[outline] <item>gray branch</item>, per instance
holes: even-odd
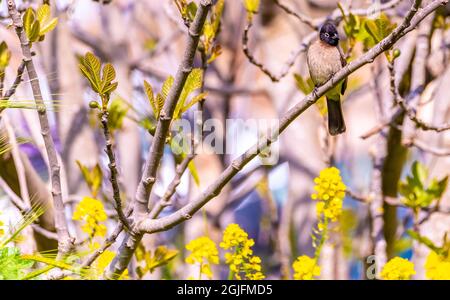
[[[45,104],[42,97],[40,85],[32,58],[31,47],[23,28],[23,23],[20,15],[16,8],[14,0],[8,0],[8,11],[13,23],[13,26],[20,41],[23,57],[30,82],[33,94],[38,110],[39,121],[49,163],[49,172],[52,189],[51,190],[55,211],[55,226],[58,237],[58,255],[60,256],[70,252],[73,245],[73,240],[69,233],[64,211],[64,202],[62,196],[61,188],[60,165],[53,139],[51,133]]]

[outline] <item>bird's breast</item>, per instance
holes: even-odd
[[[324,43],[319,40],[311,44],[312,45],[308,48],[307,57],[307,61],[311,78],[316,85],[320,85],[327,81],[330,77],[341,69],[341,58],[340,53],[337,47],[331,46]]]

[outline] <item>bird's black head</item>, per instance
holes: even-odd
[[[337,29],[333,23],[327,22],[321,27],[320,32],[320,40],[332,46],[337,46],[339,41],[339,37],[338,34]]]

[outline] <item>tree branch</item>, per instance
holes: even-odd
[[[52,189],[51,189],[55,211],[55,225],[58,236],[58,255],[60,256],[71,251],[73,244],[73,240],[70,236],[64,211],[64,207],[61,189],[60,167],[53,139],[51,135],[49,123],[45,105],[42,97],[40,85],[32,58],[31,50],[31,46],[23,29],[23,25],[21,17],[16,8],[14,0],[8,0],[8,11],[13,23],[16,33],[20,40],[23,58],[27,71],[36,104],[38,108],[38,115],[42,134],[49,163],[49,171]]]

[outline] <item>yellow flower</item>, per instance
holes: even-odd
[[[293,262],[294,275],[294,279],[299,280],[311,280],[315,277],[319,276],[321,271],[319,266],[316,263],[315,259],[305,255],[301,255],[303,256],[298,257],[294,263]]]
[[[218,250],[215,243],[212,240],[205,236],[203,236],[189,242],[186,246],[187,250],[193,252],[187,256],[185,260],[187,264],[200,264],[200,275],[205,274],[208,278],[212,278],[211,264],[218,264],[219,262]]]
[[[450,257],[446,258],[440,255],[433,251],[432,250],[429,254],[425,263],[426,277],[433,280],[450,280]]]
[[[225,254],[225,261],[229,266],[231,273],[235,279],[241,280],[243,275],[246,279],[253,280],[260,280],[265,278],[264,274],[261,271],[261,259],[257,256],[253,256],[253,251],[251,248],[254,244],[254,240],[248,238],[248,234],[237,224],[229,224],[225,230],[223,236],[223,240],[220,244],[220,247],[230,251]]]
[[[395,257],[385,264],[383,268],[381,273],[381,277],[386,280],[407,280],[411,279],[412,275],[416,274],[414,268],[414,264],[406,259],[399,257]]]
[[[99,236],[105,236],[107,229],[105,225],[100,223],[107,220],[107,216],[105,212],[103,204],[99,200],[92,198],[88,197],[84,197],[77,205],[75,210],[73,214],[73,220],[84,221],[84,223],[81,228],[83,232],[87,233],[90,237]]]
[[[318,201],[316,208],[317,214],[320,218],[321,214],[332,221],[336,221],[342,212],[342,204],[345,197],[345,193],[346,187],[341,178],[339,169],[333,167],[324,169],[320,172],[319,176],[314,179],[315,184],[314,189],[316,192],[311,195],[311,198]]]

